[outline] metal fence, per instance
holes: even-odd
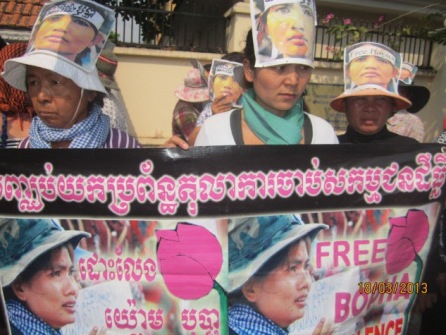
[[[135,8],[118,6],[114,8],[117,14],[116,35],[111,38],[118,46],[129,46],[153,49],[174,50],[216,53],[226,53],[226,29],[229,22],[221,13],[217,13],[211,8],[200,8],[194,12],[186,12]],[[357,20],[351,24],[355,26],[367,27],[370,31],[361,39],[385,44],[397,50],[402,54],[404,61],[408,61],[421,69],[432,69],[430,61],[433,47],[433,41],[418,36],[404,36],[401,32],[403,27],[387,25],[376,30],[371,22]],[[342,23],[333,20],[329,25],[318,25],[316,31],[316,38],[315,59],[321,61],[342,62],[342,51],[345,46],[352,43],[352,35],[348,35],[341,39],[337,39],[329,30],[333,25]]]
[[[367,28],[368,32],[360,36],[359,41],[370,41],[384,44],[401,53],[403,61],[410,62],[421,69],[432,70],[431,62],[431,58],[433,50],[433,41],[421,36],[412,36],[403,34],[403,27],[398,25],[387,25],[377,28],[373,27],[374,23],[366,21],[356,20],[350,25],[356,27],[362,27]],[[328,25],[318,25],[316,31],[316,42],[315,59],[323,61],[342,61],[342,51],[346,46],[355,42],[353,33],[346,34],[341,38],[337,37],[336,34],[330,33],[330,29],[336,25],[343,24],[340,22],[333,21]]]
[[[227,20],[220,13],[216,13],[214,8],[211,7],[201,8],[195,12],[186,12],[150,9],[146,9],[118,6],[114,7],[117,13],[116,35],[111,38],[117,45],[155,49],[176,50],[216,53],[226,53],[226,30]],[[125,15],[121,14],[124,12],[128,13]]]

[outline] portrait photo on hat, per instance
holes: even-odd
[[[53,52],[79,65],[88,71],[92,69],[96,63],[97,58],[105,43],[113,27],[115,19],[115,15],[113,10],[109,8],[92,1],[86,0],[62,0],[46,3],[42,8],[32,30],[28,52],[43,50]]]
[[[263,67],[272,66],[280,64],[300,64],[314,67],[314,56],[315,36],[317,20],[315,1],[311,0],[250,0],[250,12],[256,61],[255,67]]]
[[[83,89],[106,93],[104,86],[99,79],[96,64],[99,55],[107,40],[115,21],[114,11],[111,9],[92,1],[86,0],[59,0],[46,3],[41,10],[32,31],[27,51],[23,56],[6,61],[2,76],[10,85],[22,91],[28,91],[25,81],[27,65],[37,67],[51,71],[70,79]]]
[[[208,85],[210,98],[212,102],[218,97],[223,95],[234,97],[233,102],[233,107],[238,107],[238,101],[244,91],[244,81],[243,64],[241,63],[220,59],[213,59],[209,75]]]
[[[204,102],[210,99],[209,95],[209,91],[207,83],[203,78],[198,68],[193,68],[188,71],[185,76],[182,85],[178,86],[174,91],[175,96],[179,99],[184,101],[191,102]]]
[[[398,88],[400,72],[402,64],[401,56],[402,55],[385,45],[373,42],[361,42],[346,47],[344,51],[344,92],[330,102],[330,106],[335,110],[339,112],[344,112],[344,99],[348,97],[367,96],[386,96],[392,98],[394,102],[392,107],[394,111],[406,109],[411,106],[411,102],[407,99],[399,94]]]
[[[380,86],[392,93],[398,93],[398,80],[402,63],[400,54],[385,45],[372,42],[362,42],[347,46],[344,50],[344,80],[345,90],[353,89],[359,86],[370,84]]]
[[[307,236],[312,240],[314,239],[320,230],[329,228],[327,225],[318,223],[310,224],[304,224],[302,220],[297,216],[293,215],[274,215],[272,216],[264,216],[240,218],[234,218],[229,221],[228,242],[229,264],[228,292],[230,293],[238,290],[272,257],[287,246],[302,239]]]
[[[407,62],[403,62],[400,77],[399,93],[403,96],[411,101],[412,105],[406,110],[411,113],[416,113],[420,111],[428,102],[430,98],[430,93],[429,89],[423,86],[418,86],[413,84],[414,79],[418,71],[418,67],[417,67],[412,64]]]
[[[412,64],[408,62],[403,62],[402,64],[401,71],[399,79],[402,83],[409,85],[413,82],[415,76],[418,70],[418,67],[417,67]]]

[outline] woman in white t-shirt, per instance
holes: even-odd
[[[303,100],[302,96],[311,77],[312,67],[300,63],[287,60],[286,63],[269,66],[257,66],[253,40],[251,30],[247,36],[245,51],[244,72],[246,80],[252,84],[252,88],[245,93],[242,98],[243,108],[229,112],[215,115],[207,120],[203,125],[196,139],[195,146],[222,145],[291,144],[337,144],[338,142],[334,129],[328,122],[319,117],[309,114],[303,110]]]

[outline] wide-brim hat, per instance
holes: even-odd
[[[83,237],[89,237],[90,233],[73,230],[61,230],[53,221],[46,219],[2,219],[0,222],[0,282],[3,287],[10,285],[35,259],[44,253],[68,242],[75,248]]]
[[[428,102],[430,98],[430,92],[427,88],[423,86],[409,85],[405,85],[404,83],[400,83],[399,87],[399,91],[401,95],[402,95],[411,101],[412,105],[406,110],[411,113],[416,113],[420,111]]]
[[[204,102],[210,100],[209,91],[206,81],[202,78],[199,70],[195,68],[188,71],[184,79],[184,84],[177,87],[174,92],[175,95],[178,99],[194,103],[199,102]]]
[[[331,108],[339,112],[345,112],[345,105],[344,103],[346,98],[364,96],[386,96],[394,99],[394,103],[392,106],[392,111],[395,112],[401,110],[408,109],[412,104],[409,100],[405,98],[398,94],[391,92],[379,85],[368,84],[360,86],[345,91],[337,97],[333,99],[330,103]]]
[[[36,50],[28,53],[21,57],[11,59],[5,62],[4,72],[2,74],[3,79],[16,89],[27,92],[26,81],[26,70],[27,66],[33,66],[49,70],[54,72],[73,81],[78,86],[86,90],[91,90],[99,92],[106,93],[105,89],[99,78],[96,67],[90,71],[86,71],[69,60],[50,51],[42,50]]]
[[[289,245],[307,236],[313,240],[321,229],[328,229],[327,225],[321,223],[305,224],[295,215],[278,215],[276,216],[264,216],[244,218],[239,218],[231,220],[229,224],[229,265],[228,284],[227,291],[230,293],[238,290],[273,256]]]

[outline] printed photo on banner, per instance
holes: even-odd
[[[75,0],[71,1],[58,1],[47,3],[43,6],[33,28],[29,44],[28,53],[51,52],[63,57],[89,71],[93,69],[96,63],[98,57],[114,25],[115,19],[114,11],[93,1],[85,0]]]
[[[433,241],[437,238],[434,233],[436,221],[441,213],[441,203],[434,203],[417,207],[403,206],[376,209],[372,208],[330,212],[302,213],[302,220],[309,224],[324,223],[329,227],[319,233],[313,245],[311,262],[315,280],[307,297],[307,313],[289,327],[289,334],[311,334],[318,320],[323,317],[332,320],[333,334],[375,334],[376,329],[392,329],[397,334],[407,334],[410,329],[410,314],[413,310],[417,297],[425,295],[433,289],[425,278],[427,260]]]
[[[107,152],[92,149],[70,153],[58,149],[49,157],[41,154],[23,155],[11,150],[2,155],[4,166],[0,181],[0,276],[7,322],[13,333],[17,329],[26,334],[83,335],[172,335],[275,334],[308,335],[312,334],[355,335],[386,334],[410,335],[420,303],[443,284],[438,278],[445,266],[442,259],[440,233],[445,200],[446,156],[442,144],[421,145],[355,146],[218,146],[210,148],[193,148],[189,151],[145,149]],[[91,333],[95,328],[103,333]]]
[[[227,238],[227,220],[162,221],[67,219],[2,219],[0,226],[1,251],[0,276],[10,328],[20,330],[24,334],[56,334],[54,330],[60,330],[63,335],[88,335],[95,328],[108,335],[153,334],[206,334],[210,331],[222,335],[226,326],[226,295],[223,288],[226,284],[227,272],[226,242]]]
[[[212,101],[220,97],[225,96],[232,99],[234,107],[241,107],[240,99],[244,91],[245,83],[243,69],[243,64],[226,60],[214,59],[212,62],[208,84],[210,96]]]
[[[288,63],[301,64],[313,67],[315,38],[315,30],[317,17],[315,4],[313,0],[251,0],[251,17],[253,32],[254,47],[256,54],[256,67],[262,67]]]
[[[398,94],[398,80],[402,63],[400,54],[385,45],[371,42],[363,42],[352,45],[346,47],[344,51],[344,75],[345,91],[350,90],[367,85],[374,85],[389,92]]]

